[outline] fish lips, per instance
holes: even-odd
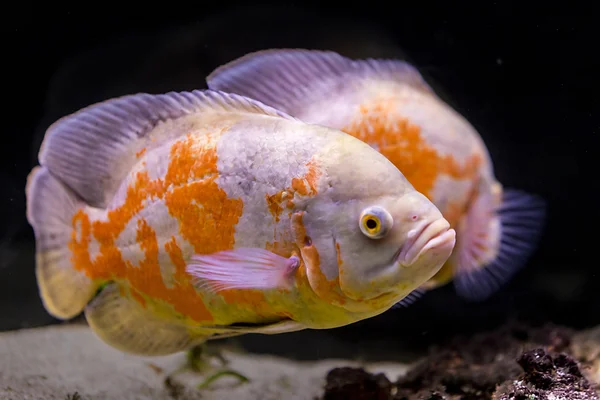
[[[456,234],[455,230],[451,228],[447,220],[443,218],[439,218],[434,220],[423,223],[418,227],[408,232],[408,239],[402,248],[397,254],[395,262],[404,268],[412,268],[418,265],[423,266],[424,263],[434,266],[439,265],[438,270],[450,256],[456,243]]]

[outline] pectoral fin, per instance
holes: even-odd
[[[195,284],[199,287],[214,292],[233,289],[264,289],[287,288],[291,285],[294,273],[300,264],[297,256],[286,258],[261,248],[240,248],[234,250],[222,251],[217,253],[204,255],[195,255],[188,264],[186,270],[194,279]]]

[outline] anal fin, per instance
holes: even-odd
[[[118,284],[112,283],[106,286],[90,303],[85,310],[86,319],[94,332],[106,343],[115,348],[128,353],[147,356],[155,356],[166,355],[185,350],[193,346],[204,342],[206,338],[192,335],[184,325],[172,324],[159,318],[146,310],[134,300],[127,296],[123,296],[120,292]]]
[[[417,288],[411,292],[401,300],[394,304],[391,308],[392,309],[397,309],[406,308],[408,307],[418,300],[425,294],[427,290],[423,288]]]
[[[284,319],[276,322],[261,324],[250,324],[246,326],[242,324],[235,325],[215,326],[205,327],[207,328],[225,332],[224,333],[211,336],[211,339],[234,336],[251,333],[268,335],[293,332],[306,329],[306,326],[296,321],[288,319]]]

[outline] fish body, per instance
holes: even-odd
[[[249,54],[216,69],[207,79],[209,88],[245,95],[288,113],[306,122],[330,127],[344,131],[365,142],[388,158],[405,176],[417,191],[428,197],[439,209],[457,233],[457,242],[452,255],[436,276],[422,286],[416,294],[441,286],[453,280],[457,291],[464,299],[477,300],[486,299],[523,266],[537,245],[545,218],[545,203],[540,197],[504,187],[495,177],[491,158],[481,136],[468,121],[437,96],[415,67],[401,60],[352,60],[334,52],[296,49],[272,49]]]
[[[346,325],[384,312],[434,275],[448,258],[455,243],[455,234],[437,208],[422,194],[418,193],[394,165],[365,143],[339,130],[308,124],[254,100],[215,91],[196,91],[159,95],[141,94],[112,99],[86,108],[56,122],[48,129],[39,155],[40,165],[34,168],[27,181],[27,216],[36,236],[36,272],[41,296],[48,311],[57,318],[71,318],[84,310],[90,326],[105,342],[126,352],[151,355],[172,353],[213,338],[249,333],[279,333],[309,328],[323,329]]]

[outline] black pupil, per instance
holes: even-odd
[[[377,225],[377,222],[373,219],[369,219],[366,221],[366,225],[368,229],[375,229]]]

